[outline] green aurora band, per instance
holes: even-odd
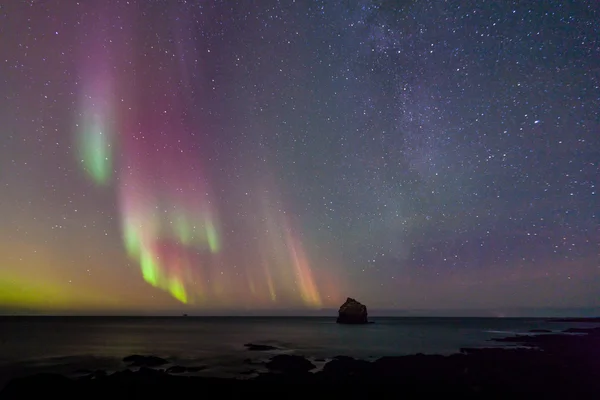
[[[99,115],[95,115],[83,124],[83,129],[79,136],[78,149],[85,172],[90,176],[96,184],[103,185],[107,185],[110,181],[112,174],[113,167],[112,156],[112,138],[113,134]]]

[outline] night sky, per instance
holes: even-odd
[[[442,310],[472,308],[500,311],[512,307],[600,307],[600,5],[595,1],[200,1],[47,1],[6,1],[0,7],[0,308],[10,310],[135,312],[310,309],[338,307],[349,295],[373,308]]]

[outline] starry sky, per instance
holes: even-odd
[[[109,0],[101,1],[6,1],[0,7],[0,306],[5,310],[136,312],[313,309],[336,308],[350,295],[373,308],[405,310],[504,309],[511,307],[600,307],[600,6],[594,1],[292,1],[141,1]]]

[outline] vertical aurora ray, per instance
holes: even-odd
[[[295,272],[301,297],[305,304],[309,306],[316,307],[321,306],[322,303],[318,288],[315,283],[308,259],[304,251],[303,247],[298,239],[294,237],[289,227],[286,231],[287,246],[290,254],[290,259]]]
[[[220,248],[219,238],[215,226],[211,220],[207,220],[205,223],[206,235],[208,244],[211,252],[216,254]]]
[[[264,276],[266,282],[269,295],[271,302],[275,302],[277,298],[277,294],[275,288],[272,276],[270,263],[265,254],[264,251],[261,251],[261,255],[260,262],[263,268]]]
[[[309,307],[319,307],[323,304],[310,262],[303,245],[298,235],[285,212],[280,210],[276,211],[272,204],[274,200],[264,197],[261,205],[265,227],[264,231],[267,233],[266,241],[260,253],[260,261],[262,265],[267,288],[272,302],[278,298],[276,288],[286,282],[289,289],[294,293],[297,300]]]
[[[208,195],[198,197],[198,193],[207,193],[206,183],[195,175],[200,169],[197,158],[181,156],[181,152],[174,151],[174,143],[181,143],[185,138],[186,127],[178,120],[160,113],[140,112],[160,116],[153,120],[129,121],[136,130],[129,127],[123,128],[122,159],[120,163],[124,168],[120,169],[118,183],[122,240],[130,259],[139,266],[142,277],[146,283],[168,293],[179,302],[186,304],[195,302],[203,297],[202,269],[206,266],[198,255],[216,255],[220,249],[220,241],[216,216],[209,203]],[[161,142],[163,162],[157,162],[150,149]],[[138,141],[134,133],[141,130],[148,141]],[[161,134],[162,130],[174,133],[166,140]]]
[[[122,54],[110,37],[106,28],[106,19],[101,17],[93,21],[87,21],[86,26],[88,39],[83,41],[78,62],[78,68],[80,77],[78,111],[76,126],[76,148],[80,163],[85,173],[98,185],[107,185],[111,180],[113,172],[113,158],[115,138],[115,115],[113,111],[115,106],[116,69],[114,61]]]
[[[145,281],[153,286],[158,286],[159,282],[159,266],[153,253],[144,249],[140,252],[139,257],[139,261],[143,277]]]
[[[90,105],[88,110],[84,111],[85,116],[81,125],[81,130],[78,134],[77,148],[79,156],[83,164],[84,170],[94,182],[101,185],[107,185],[110,181],[113,167],[112,158],[114,133],[109,124],[108,120],[111,118],[105,107],[97,107],[94,105]],[[104,108],[100,111],[98,108]]]

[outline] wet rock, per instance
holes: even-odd
[[[244,345],[248,350],[253,351],[267,351],[278,350],[278,348],[273,346],[261,344],[246,343],[248,344],[244,344]]]
[[[305,373],[317,367],[304,357],[295,355],[278,355],[273,357],[270,361],[266,363],[266,367],[270,370],[286,373]]]
[[[252,359],[251,358],[247,358],[243,360],[243,363],[249,365],[264,365],[265,363],[264,361]]]
[[[342,355],[338,355],[333,357],[333,360],[344,361],[354,361],[355,359],[355,358],[348,356]]]
[[[143,379],[162,378],[168,375],[164,370],[157,370],[152,368],[146,367],[141,367],[137,373],[137,375]]]
[[[328,379],[333,379],[337,380],[344,379],[350,379],[359,376],[363,377],[370,374],[373,368],[372,363],[364,360],[358,360],[351,357],[343,356],[336,356],[334,359],[325,364],[321,373]]]
[[[131,379],[135,374],[134,372],[128,369],[120,371],[117,371],[111,374],[108,378],[109,378],[114,381],[127,381]]]
[[[550,319],[549,322],[574,323],[600,323],[600,317],[591,317],[585,318],[570,318],[554,319]]]
[[[200,366],[188,367],[177,365],[175,365],[168,368],[167,368],[165,372],[169,374],[174,374],[191,373],[200,371],[206,368],[205,366]]]
[[[79,369],[74,372],[75,374],[79,374],[88,375],[93,373],[94,372],[88,369]]]
[[[583,328],[569,328],[567,329],[566,329],[562,332],[569,333],[588,333],[589,329]]]
[[[131,355],[123,358],[123,362],[130,363],[130,366],[141,367],[143,366],[148,367],[155,367],[163,365],[168,363],[168,361],[162,358],[154,356]]]
[[[88,380],[97,379],[95,380],[106,378],[108,375],[106,371],[102,370],[97,370],[95,371],[90,371],[82,376],[81,376],[77,379],[84,380]]]
[[[166,372],[172,374],[179,374],[187,372],[187,368],[182,366],[174,365],[176,366],[172,366],[167,369]]]
[[[247,369],[249,370],[245,370],[239,373],[242,375],[251,375],[257,373],[257,371],[253,369]]]
[[[99,379],[104,378],[108,375],[106,371],[104,370],[97,370],[92,373],[94,379]]]
[[[369,324],[367,317],[368,315],[366,306],[362,304],[356,300],[352,298],[348,298],[345,302],[340,308],[338,313],[338,317],[336,322],[342,324]]]

